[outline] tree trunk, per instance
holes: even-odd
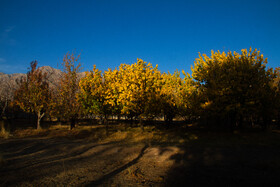
[[[252,114],[250,117],[250,123],[252,129],[254,126],[255,126],[253,116]]]
[[[140,125],[142,132],[144,132],[144,128],[143,121],[142,117],[140,117]]]
[[[70,129],[71,131],[74,127],[75,129],[75,122],[76,124],[75,118],[71,118],[70,121]]]
[[[103,120],[103,123],[101,123],[105,125],[106,136],[109,136],[109,124],[108,119],[109,117],[105,114],[103,118],[102,116]]]
[[[99,119],[100,122],[99,122],[102,126],[104,124],[104,120],[103,116],[101,116],[99,117],[100,121]]]
[[[1,130],[0,133],[1,133],[3,137],[8,138],[10,134],[10,125],[8,120],[0,119],[0,126]]]
[[[37,114],[37,130],[40,130],[41,128],[41,127],[40,123],[42,118],[45,114],[44,112],[42,115],[40,110]]]
[[[8,100],[6,98],[5,104],[2,110],[0,117],[1,119],[5,114],[5,112],[8,105]]]
[[[270,117],[269,116],[265,114],[263,117],[263,123],[262,127],[264,131],[268,129],[270,127],[271,123]]]
[[[61,119],[58,117],[57,120],[57,125],[61,127],[62,125]]]
[[[133,125],[133,117],[131,115],[130,120],[130,126],[132,129]]]
[[[164,114],[164,118],[167,129],[169,129],[171,124],[173,121],[174,115],[170,114],[166,114],[165,116]]]
[[[2,133],[6,131],[5,127],[5,123],[4,120],[0,119],[0,123],[1,131]]]
[[[239,124],[239,129],[243,129],[244,124],[244,120],[243,115],[240,115],[239,117],[238,126]]]
[[[277,121],[278,119],[277,124],[279,128],[280,126],[280,111],[278,111],[278,117]]]
[[[104,122],[106,131],[106,136],[110,135],[109,134],[109,129],[107,116],[105,114],[104,118]]]

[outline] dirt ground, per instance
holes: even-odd
[[[6,139],[0,139],[0,186],[187,186],[208,186],[212,185],[221,186],[238,186],[242,185],[271,186],[280,186],[280,134],[276,132],[258,132],[228,133],[206,132],[198,130],[187,129],[165,130],[147,127],[143,133],[137,128],[118,130],[113,130],[105,137],[104,132],[96,129],[82,129],[70,132],[65,129],[58,129],[44,130],[39,132],[34,130],[25,131],[23,136],[19,131],[13,137]],[[96,135],[104,133],[101,137]]]

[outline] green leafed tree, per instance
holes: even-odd
[[[108,87],[108,83],[102,75],[102,72],[95,67],[97,66],[94,66],[93,70],[89,72],[86,72],[86,76],[80,80],[79,85],[81,89],[81,90],[78,96],[79,101],[84,109],[85,109],[86,113],[91,114],[97,115],[99,116],[106,121],[109,114],[111,114],[111,106],[108,101],[107,93]]]
[[[50,99],[50,94],[49,85],[47,81],[46,74],[43,74],[41,70],[37,68],[37,61],[33,61],[32,63],[31,61],[31,68],[26,77],[21,80],[19,88],[15,91],[14,100],[15,104],[17,105],[25,112],[35,113],[37,117],[37,129],[41,129],[40,121],[45,114],[47,110]]]

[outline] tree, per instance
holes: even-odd
[[[173,120],[173,119],[178,113],[178,101],[179,93],[181,89],[182,83],[183,82],[178,71],[175,71],[173,75],[168,72],[169,73],[164,73],[161,75],[161,79],[158,80],[161,82],[160,96],[160,100],[159,101],[164,119],[167,124],[170,124]]]
[[[157,108],[156,97],[155,93],[158,87],[157,80],[160,76],[160,72],[157,70],[157,66],[154,68],[151,63],[148,63],[138,58],[136,63],[130,65],[126,64],[121,64],[119,67],[119,77],[118,81],[116,81],[114,86],[118,86],[118,96],[117,101],[122,107],[121,113],[125,115],[138,117],[140,120],[140,125],[143,130],[143,125],[142,120],[152,114],[155,108]]]
[[[200,104],[203,100],[204,98],[202,97],[200,89],[199,90],[198,85],[189,74],[182,71],[184,78],[185,79],[181,80],[177,98],[176,101],[177,108],[178,112],[179,115],[185,119],[185,121],[190,122],[197,119],[199,117],[200,113]]]
[[[237,125],[241,127],[243,123],[244,119],[252,119],[254,118],[261,119],[264,127],[269,123],[269,114],[271,110],[270,105],[272,102],[270,94],[274,92],[271,89],[271,83],[275,75],[272,70],[273,69],[266,68],[267,60],[263,58],[259,51],[250,49],[249,50],[243,49],[241,54],[229,52],[228,53],[212,52],[211,57],[199,54],[199,58],[197,58],[192,69],[192,75],[199,85],[197,86],[202,92],[202,96],[206,99],[202,106],[206,114],[213,118],[217,119],[215,123],[221,123],[221,119],[229,119],[226,121],[230,121],[232,127]]]
[[[0,129],[2,133],[8,132],[6,131],[8,130],[9,132],[9,125],[10,127],[9,119],[11,118],[12,108],[12,104],[14,96],[15,89],[12,85],[10,81],[1,79],[3,80],[0,80]]]
[[[40,122],[42,118],[47,110],[49,101],[50,101],[50,94],[49,85],[46,79],[46,74],[43,74],[37,67],[37,61],[33,61],[32,63],[31,61],[31,70],[27,73],[27,77],[22,79],[20,83],[19,90],[18,88],[15,92],[14,100],[15,104],[19,106],[23,111],[28,112],[34,112],[37,116],[37,129],[41,129]]]
[[[3,119],[3,118],[6,114],[7,109],[8,109],[10,104],[13,100],[13,96],[14,91],[13,87],[9,81],[1,81],[0,84],[1,87],[0,92],[0,120]]]
[[[80,54],[76,57],[74,53],[70,54],[71,53],[68,53],[64,56],[62,64],[63,70],[63,74],[59,81],[59,85],[57,89],[57,94],[52,103],[53,103],[53,108],[57,111],[52,114],[58,118],[62,118],[68,121],[70,121],[70,129],[74,129],[75,125],[77,119],[81,108],[79,103],[77,99],[77,95],[79,91],[79,84],[78,73],[80,70],[81,65],[79,61],[80,57]],[[78,63],[77,65],[75,64]]]
[[[278,125],[279,127],[280,125],[280,67],[276,67],[278,68],[275,68],[275,73],[276,77],[275,77],[273,86],[275,90],[275,97],[274,101],[276,102],[274,102],[275,108],[275,115],[277,119]]]
[[[93,70],[89,72],[86,72],[86,76],[80,80],[79,84],[81,91],[78,96],[79,99],[78,99],[82,106],[85,110],[87,113],[92,114],[98,115],[102,118],[104,118],[106,122],[107,121],[107,117],[111,112],[111,108],[109,103],[108,102],[106,94],[108,94],[108,83],[102,75],[102,72],[95,67],[97,66],[94,66]]]
[[[117,69],[113,70],[109,69],[108,70],[104,72],[105,81],[106,85],[106,91],[105,95],[107,103],[111,106],[110,107],[111,114],[116,115],[119,117],[121,115],[122,107],[122,103],[119,102],[120,91],[119,86],[120,85],[122,80],[121,74]]]

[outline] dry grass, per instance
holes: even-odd
[[[143,132],[140,127],[127,127],[124,123],[119,125],[110,125],[108,131],[107,131],[105,126],[101,125],[89,126],[77,126],[73,129],[69,131],[69,126],[65,125],[56,125],[52,126],[47,129],[43,129],[39,130],[32,128],[15,130],[13,133],[13,137],[16,138],[39,137],[44,138],[60,138],[58,137],[73,139],[86,139],[89,141],[104,143],[113,141],[116,142],[139,143],[154,144],[165,144],[180,145],[185,143],[189,141],[195,140],[198,138],[196,134],[188,132],[183,132],[179,129],[167,130],[161,130],[153,126],[146,126]]]
[[[9,131],[5,129],[1,128],[0,135],[1,138],[8,139],[10,136],[11,138],[11,134],[10,131]]]
[[[176,146],[185,145],[191,142],[196,142],[197,145],[201,144],[202,145],[214,146],[235,145],[274,145],[278,146],[278,135],[280,131],[273,131],[269,133],[257,132],[242,132],[244,133],[237,132],[233,133],[215,132],[211,132],[189,129],[190,127],[186,128],[182,127],[167,129],[158,128],[154,126],[145,126],[144,131],[139,127],[128,127],[127,124],[120,124],[116,125],[110,125],[107,131],[105,125],[81,126],[77,126],[73,129],[69,131],[69,126],[65,125],[53,125],[46,129],[37,130],[33,128],[21,129],[15,130],[12,134],[8,131],[1,130],[0,137],[5,138],[28,138],[32,137],[51,138],[84,139],[88,141],[103,143],[110,142],[117,142],[140,143],[153,144],[176,145]]]
[[[63,125],[56,125],[51,127],[47,129],[42,129],[38,130],[33,128],[24,129],[20,129],[16,130],[13,132],[13,136],[16,138],[38,137],[53,138],[65,137],[66,138],[87,138],[95,133],[95,129],[97,129],[96,127],[80,126],[78,126],[72,130],[69,130],[69,126]]]
[[[182,186],[186,184],[202,186],[213,184],[228,186],[228,184],[238,185],[245,184],[252,186],[256,184],[277,184],[280,165],[280,135],[278,131],[268,132],[237,132],[233,133],[217,132],[210,132],[183,126],[166,129],[158,126],[145,126],[144,133],[140,127],[133,127],[122,124],[112,124],[106,132],[106,127],[101,125],[87,126],[77,126],[74,130],[69,130],[69,126],[52,126],[47,129],[40,130],[32,129],[18,130],[13,133],[13,137],[9,140],[3,140],[0,146],[5,151],[0,158],[0,164],[11,170],[10,174],[3,171],[3,176],[10,177],[6,184],[14,184],[15,178],[18,185],[33,186],[39,185],[54,186],[63,186],[67,185],[80,186],[99,184],[103,186]],[[20,174],[27,175],[17,179]],[[5,165],[4,158],[8,164]]]

